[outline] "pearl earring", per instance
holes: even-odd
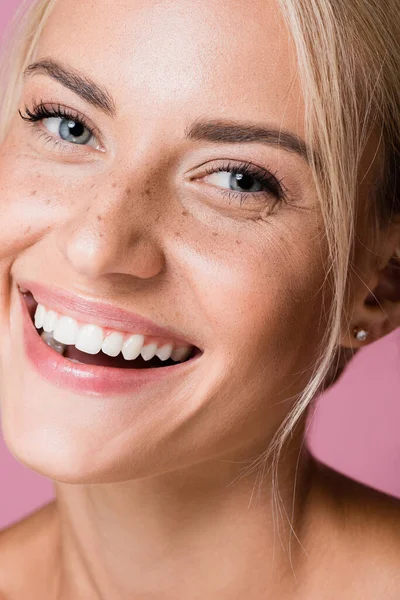
[[[353,332],[354,336],[357,340],[364,342],[368,336],[368,331],[365,330],[357,326],[353,328]]]

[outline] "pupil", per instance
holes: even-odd
[[[68,123],[68,127],[71,135],[75,137],[80,137],[84,132],[84,128],[82,124],[76,123],[73,121],[69,121]]]
[[[243,189],[248,190],[253,187],[254,183],[254,178],[250,175],[239,174],[241,173],[235,175],[235,183]]]

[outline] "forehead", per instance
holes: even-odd
[[[51,57],[80,71],[108,89],[121,109],[151,110],[161,118],[177,113],[229,118],[239,118],[283,125],[300,135],[303,129],[303,110],[302,96],[297,77],[297,68],[294,48],[276,0],[196,0],[58,0],[48,20],[35,59]]]

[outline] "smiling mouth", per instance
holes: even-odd
[[[189,355],[183,360],[174,360],[170,358],[166,360],[162,360],[156,356],[148,360],[144,359],[141,354],[136,358],[132,360],[126,360],[121,353],[114,357],[105,354],[102,350],[95,354],[89,354],[78,349],[73,345],[63,344],[54,339],[52,332],[45,332],[43,327],[37,328],[35,325],[35,315],[38,304],[30,292],[24,292],[23,297],[28,309],[31,320],[36,332],[49,347],[56,353],[62,356],[73,363],[121,369],[150,369],[175,366],[189,361],[199,356],[203,352],[198,348],[192,345]]]

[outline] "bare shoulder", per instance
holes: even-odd
[[[27,582],[30,582],[30,589],[36,585],[40,587],[46,578],[46,574],[55,558],[55,547],[57,520],[55,502],[48,504],[14,524],[0,532],[0,600],[11,600],[23,598],[27,588]]]
[[[333,507],[334,521],[334,528],[331,540],[331,552],[327,549],[327,560],[336,563],[343,580],[347,582],[350,597],[353,592],[355,598],[395,600],[400,599],[400,499],[377,490],[365,484],[356,481],[324,465],[318,464],[320,488],[326,496],[327,502]],[[360,596],[360,585],[365,585],[364,596]],[[333,549],[338,550],[335,557]]]

